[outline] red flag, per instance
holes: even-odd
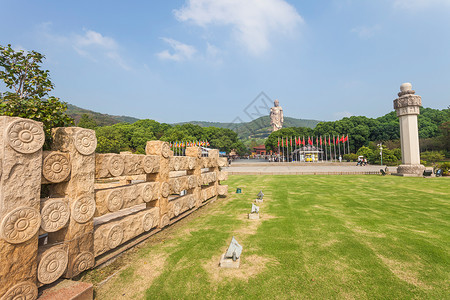
[[[292,140],[292,136],[290,139],[290,144],[292,148],[293,143]]]
[[[331,145],[331,136],[329,136],[328,146],[329,145]]]
[[[339,134],[336,139],[336,144],[339,144]]]
[[[313,144],[312,141],[308,135],[308,144],[311,145]]]
[[[288,145],[288,139],[286,139],[286,148]]]
[[[280,146],[280,142],[278,138],[278,148]]]
[[[347,135],[344,140],[344,142],[348,141],[348,135]]]
[[[342,142],[344,142],[344,136],[341,136],[343,137],[339,140]]]

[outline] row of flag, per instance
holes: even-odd
[[[314,137],[312,137],[308,136],[308,139],[306,143],[305,138],[306,137],[300,138],[302,137],[290,137],[290,146],[297,145],[304,145],[302,146],[311,145],[311,147],[314,143]],[[342,135],[342,137],[341,138],[339,134],[337,137],[333,136],[332,140],[330,135],[329,137],[328,135],[328,145],[332,145],[334,144],[338,145],[340,143],[344,143],[348,141],[348,135]],[[327,137],[322,138],[322,136],[318,137],[315,137],[316,141],[315,145],[327,145]],[[281,146],[289,146],[289,137],[284,138],[283,136],[281,139]],[[278,137],[278,146],[280,146],[280,137]]]
[[[207,141],[178,141],[174,142],[169,142],[171,148],[182,148],[189,147],[200,146],[205,147],[210,146],[210,143]]]

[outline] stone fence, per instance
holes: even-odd
[[[211,150],[208,157],[202,157],[200,147],[187,147],[186,156],[173,156],[168,143],[161,141],[147,141],[146,155],[132,154],[95,154],[97,143],[95,131],[76,127],[56,128],[52,130],[53,140],[50,151],[42,151],[45,135],[41,123],[28,119],[0,116],[0,299],[14,299],[21,296],[25,299],[37,299],[38,287],[54,282],[60,278],[71,278],[109,259],[177,221],[218,196],[226,196],[228,187],[219,183],[227,178],[227,173],[219,170],[228,163],[225,158],[219,158],[218,150]]]

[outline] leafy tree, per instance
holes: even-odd
[[[54,86],[50,79],[48,70],[42,70],[41,65],[45,56],[35,51],[28,52],[12,50],[11,45],[5,47],[0,45],[0,78],[10,90],[0,94],[0,115],[28,118],[42,122],[46,136],[46,147],[49,147],[49,143],[51,139],[51,128],[67,126],[73,124],[73,119],[66,115],[67,104],[52,96],[45,98]]]
[[[91,129],[95,129],[97,127],[97,123],[92,117],[87,114],[83,114],[81,117],[81,118],[77,125],[79,127]]]

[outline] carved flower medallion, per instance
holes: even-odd
[[[118,189],[111,191],[108,196],[107,205],[109,211],[112,212],[120,210],[122,208],[124,200],[123,199],[123,192],[121,189]]]
[[[4,300],[33,300],[37,299],[38,294],[38,290],[35,284],[29,281],[24,281],[15,285],[6,292],[1,299]]]
[[[6,215],[3,220],[0,227],[1,233],[3,238],[8,242],[13,244],[17,244],[22,243],[30,239],[38,232],[41,222],[41,218],[39,213],[36,209],[29,207],[20,207],[15,209]]]
[[[64,201],[60,200],[52,200],[45,203],[41,210],[41,225],[42,229],[48,232],[53,232],[57,231],[65,226],[69,220],[70,216],[70,210],[68,205]]]
[[[55,249],[48,252],[42,256],[39,263],[37,272],[38,280],[42,283],[47,284],[51,283],[55,281],[61,276],[62,276],[66,269],[68,261],[68,256],[67,252],[63,249],[59,248],[60,249]]]
[[[43,176],[49,181],[54,183],[58,183],[63,181],[69,176],[71,169],[69,161],[66,156],[60,153],[51,153],[44,159],[43,164]]]
[[[154,221],[153,216],[153,215],[149,212],[144,215],[142,220],[143,224],[143,227],[144,231],[149,231],[153,226]]]
[[[93,154],[97,146],[97,140],[94,132],[90,130],[86,130],[81,130],[75,135],[75,139],[74,141],[75,147],[80,153],[84,155],[88,155]]]
[[[81,223],[85,223],[91,219],[94,215],[96,206],[95,201],[92,197],[86,196],[85,196],[78,199],[73,203],[72,208],[72,216],[76,222]]]
[[[113,249],[120,245],[122,243],[123,235],[124,237],[124,232],[122,226],[119,224],[115,224],[110,230],[108,234],[107,240],[107,244],[109,248],[109,249]]]
[[[78,274],[94,266],[95,259],[93,254],[89,252],[81,252],[74,260],[74,261],[72,269],[72,273],[74,274]]]
[[[146,183],[148,184],[145,184],[142,190],[142,194],[141,195],[144,202],[148,202],[152,200],[153,200],[154,193],[153,189],[154,185],[150,183]]]
[[[120,155],[115,155],[111,157],[110,158],[108,162],[108,169],[112,176],[116,177],[122,175],[122,174],[124,170],[125,163],[124,162],[124,158]]]
[[[36,122],[29,120],[16,120],[9,125],[7,129],[7,134],[6,134],[9,145],[15,150],[20,153],[28,154],[33,153],[41,149],[45,141],[45,135],[43,129]]]

